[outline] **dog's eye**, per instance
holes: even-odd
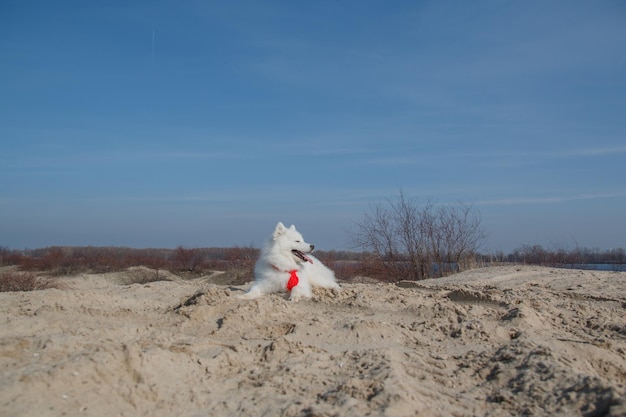
[[[296,240],[295,243],[301,243],[301,241],[300,240]]]

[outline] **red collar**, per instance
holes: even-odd
[[[291,291],[294,287],[298,285],[299,281],[299,277],[297,275],[298,270],[295,269],[291,270],[282,270],[277,267],[278,266],[272,265],[273,268],[278,271],[290,273],[290,277],[287,283],[287,291]]]

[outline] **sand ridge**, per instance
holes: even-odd
[[[248,286],[215,285],[208,280],[155,282],[142,285],[120,285],[116,277],[80,276],[68,279],[65,288],[26,293],[2,293],[0,299],[3,318],[0,324],[0,414],[8,416],[46,415],[127,416],[207,416],[507,416],[511,415],[626,416],[626,273],[580,271],[524,266],[482,268],[442,279],[395,284],[343,283],[342,291],[316,290],[312,300],[292,304],[279,294],[248,301],[234,298]]]

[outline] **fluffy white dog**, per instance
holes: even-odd
[[[289,300],[294,301],[312,297],[312,286],[316,286],[334,289],[341,289],[336,282],[334,272],[328,268],[310,254],[314,250],[314,245],[307,243],[293,225],[287,229],[280,221],[275,230],[262,249],[254,268],[255,278],[250,290],[239,297],[245,299],[252,299],[268,293],[290,293]]]

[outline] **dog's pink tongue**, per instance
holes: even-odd
[[[306,254],[301,251],[293,249],[292,252],[294,254],[301,259],[308,262],[313,263],[312,259],[306,255]]]

